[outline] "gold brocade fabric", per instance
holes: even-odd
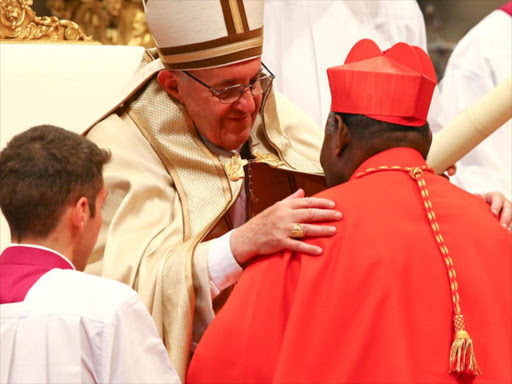
[[[225,190],[222,180],[225,176],[222,164],[209,151],[199,138],[191,120],[185,117],[185,113],[181,106],[173,102],[156,81],[151,81],[141,96],[131,104],[131,108],[140,122],[139,129],[144,130],[145,135],[160,156],[176,184],[181,184],[182,188],[177,188],[183,205],[186,201],[185,221],[186,233],[184,240],[188,240],[189,236],[198,234],[204,228],[206,223],[212,222],[224,209],[231,199],[231,192]],[[198,190],[207,191],[208,200],[198,198]]]
[[[223,185],[223,167],[214,156],[208,156],[206,147],[200,141],[190,120],[186,120],[180,106],[172,102],[169,97],[156,81],[151,81],[141,96],[130,105],[138,121],[138,125],[159,156],[173,178],[178,190],[183,209],[184,223],[184,243],[169,251],[164,267],[162,282],[163,299],[164,339],[173,364],[179,373],[184,373],[187,367],[192,335],[194,296],[192,281],[192,257],[194,249],[204,236],[207,229],[222,215],[232,198],[230,190]],[[206,195],[202,198],[198,195],[198,191],[205,191]]]

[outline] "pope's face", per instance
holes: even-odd
[[[250,90],[246,89],[241,98],[232,104],[224,104],[219,101],[218,97],[213,94],[211,90],[185,74],[181,72],[177,78],[177,84],[180,101],[184,104],[190,116],[201,134],[214,145],[229,150],[240,148],[248,139],[255,120],[261,105],[263,95],[253,96]],[[236,84],[249,85],[258,75],[261,71],[261,60],[258,58],[251,60],[223,67],[192,71],[190,73],[214,89],[219,90]]]

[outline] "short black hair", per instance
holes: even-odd
[[[429,126],[428,122],[421,126],[415,127],[386,122],[374,119],[364,115],[343,113],[337,113],[342,119],[346,126],[351,130],[351,134],[353,134],[360,138],[367,138],[369,139],[383,135],[389,138],[395,136],[399,136],[401,141],[403,141],[405,137],[414,137],[429,140]]]
[[[339,116],[350,131],[353,138],[370,143],[378,141],[384,143],[389,147],[398,147],[402,146],[421,147],[427,146],[427,152],[431,139],[430,127],[427,121],[423,126],[415,127],[385,122],[368,117],[364,115],[332,112],[330,113],[326,126],[326,130],[332,130],[335,126],[335,116]]]
[[[91,211],[91,215],[95,216],[95,204],[97,196],[103,186],[103,167],[111,158],[110,152],[99,148],[94,143],[79,135],[51,125],[42,125],[31,128],[14,137],[0,153],[0,207],[10,227],[12,236],[18,240],[27,235],[44,238],[56,227],[64,209],[67,205],[76,203],[83,195],[87,198]]]

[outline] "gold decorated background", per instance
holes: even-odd
[[[11,40],[50,40],[54,41],[65,40],[85,41],[89,43],[99,43],[109,45],[129,45],[153,47],[154,43],[146,26],[142,0],[0,0],[0,41]],[[456,44],[465,33],[493,10],[505,4],[508,0],[417,0],[425,18],[429,54],[433,60],[439,81],[442,77],[449,57]],[[398,2],[407,0],[393,0]]]
[[[86,34],[90,36],[95,40],[105,44],[141,45],[149,48],[155,45],[146,27],[143,9],[142,0],[34,0],[33,8],[39,16],[55,16],[60,19],[71,20],[80,25]],[[442,78],[447,61],[454,47],[467,31],[493,10],[504,4],[509,0],[417,0],[425,18],[428,40],[428,50],[436,68],[438,79]]]
[[[148,31],[145,20],[144,12],[141,0],[34,0],[33,9],[39,16],[54,16],[62,20],[71,20],[78,24],[86,35],[103,44],[112,45],[129,45],[153,47],[154,43]]]

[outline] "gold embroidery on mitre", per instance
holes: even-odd
[[[239,8],[237,2],[237,0],[229,0],[229,6],[230,6],[234,24],[235,28],[237,34],[245,32],[244,31],[242,21],[242,19]]]
[[[231,181],[236,181],[244,178],[245,174],[243,168],[243,167],[249,163],[246,159],[242,159],[239,155],[234,155],[229,162],[224,165],[227,174]]]
[[[268,165],[272,167],[273,168],[277,168],[277,167],[286,165],[286,163],[278,158],[277,156],[271,153],[264,154],[258,153],[254,153],[255,158],[254,162],[257,163],[263,163]]]

